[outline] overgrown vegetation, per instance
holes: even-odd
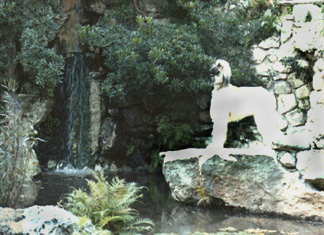
[[[157,23],[151,18],[127,1],[119,1],[114,10],[105,13],[95,25],[85,25],[79,27],[78,34],[82,44],[91,47],[100,48],[107,74],[106,78],[103,82],[103,89],[108,98],[116,100],[127,97],[142,103],[148,114],[153,117],[158,114],[163,118],[155,122],[157,137],[153,146],[157,152],[166,147],[174,150],[193,144],[193,138],[194,128],[191,122],[195,114],[192,109],[192,103],[187,107],[185,102],[200,92],[208,92],[212,89],[209,78],[208,70],[217,57],[228,60],[231,64],[233,72],[232,82],[236,85],[263,85],[254,72],[250,64],[251,53],[250,49],[252,45],[261,41],[274,33],[277,16],[275,9],[264,15],[264,10],[271,8],[266,5],[267,1],[258,1],[258,5],[252,6],[246,11],[239,7],[229,11],[224,10],[221,1],[209,0],[183,1],[168,1],[167,5],[161,6],[160,12],[170,19],[170,24]],[[179,103],[178,108],[170,109],[170,104],[175,107]]]
[[[34,0],[30,1],[20,0],[2,0],[0,3],[0,54],[5,56],[0,56],[0,82],[7,78],[18,80],[21,87],[25,84],[25,92],[45,94],[53,95],[54,89],[60,81],[63,67],[64,67],[64,61],[63,57],[58,55],[53,49],[49,48],[49,44],[54,38],[59,28],[55,21],[55,16],[59,14],[59,1],[54,0],[44,1],[38,1]]]
[[[113,232],[115,234],[120,234],[128,232],[134,233],[143,232],[153,232],[154,228],[154,225],[152,221],[148,219],[140,219],[137,211],[130,206],[143,196],[139,192],[144,188],[138,186],[134,183],[128,183],[124,180],[120,179],[117,177],[113,178],[111,182],[106,181],[103,171],[98,172],[100,173],[92,172],[92,175],[96,181],[91,180],[87,180],[89,188],[89,193],[81,189],[75,189],[67,198],[67,202],[64,206],[67,210],[71,211],[74,215],[89,218],[99,231]]]
[[[15,93],[17,87],[12,82],[7,91],[3,94],[2,98],[4,106],[0,124],[0,206],[7,207],[14,207],[22,193],[23,184],[29,179],[27,173],[28,164],[33,152],[32,148],[36,141],[33,137],[33,124],[32,120],[29,121],[23,120],[21,104]]]

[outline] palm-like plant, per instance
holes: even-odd
[[[89,193],[88,193],[82,189],[76,189],[67,197],[67,201],[65,204],[65,208],[77,216],[88,217],[99,230],[108,230],[117,234],[120,234],[124,232],[139,232],[143,231],[150,232],[154,231],[154,223],[149,219],[139,219],[139,212],[129,206],[135,202],[143,195],[139,193],[144,187],[139,187],[134,183],[128,183],[124,180],[117,177],[113,178],[111,182],[106,181],[103,171],[97,173],[92,170],[92,175],[96,181],[90,180],[86,180],[89,187]]]

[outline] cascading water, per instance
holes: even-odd
[[[65,111],[64,120],[64,129],[62,141],[63,141],[62,148],[63,146],[62,153],[65,157],[66,164],[70,167],[81,169],[86,166],[93,166],[93,162],[91,158],[91,152],[89,132],[90,128],[90,115],[89,106],[90,84],[88,79],[89,69],[85,62],[83,55],[79,53],[69,54],[67,59],[64,88],[65,99],[64,100]]]

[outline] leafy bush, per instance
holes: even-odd
[[[250,64],[251,52],[251,46],[272,35],[275,29],[276,15],[263,14],[263,10],[249,10],[249,14],[238,8],[231,11],[223,11],[221,1],[215,0],[202,0],[192,1],[188,0],[174,1],[168,1],[168,6],[158,10],[171,20],[171,24],[159,24],[149,17],[140,16],[134,17],[134,10],[125,11],[132,6],[121,0],[118,5],[123,7],[121,11],[117,7],[103,16],[95,25],[86,25],[78,27],[78,34],[82,44],[100,49],[107,76],[102,84],[105,95],[113,100],[125,98],[129,98],[143,104],[148,114],[154,117],[158,114],[168,119],[155,121],[157,135],[154,152],[158,152],[162,149],[168,147],[172,149],[180,148],[187,144],[193,144],[192,134],[194,129],[191,123],[195,114],[192,109],[192,97],[199,93],[210,92],[212,88],[208,72],[211,65],[218,57],[229,61],[231,65],[234,85],[264,85],[256,75]],[[182,102],[182,108],[170,108]],[[123,16],[128,20],[122,20]]]
[[[31,155],[33,150],[32,148],[35,143],[35,139],[33,137],[33,126],[32,122],[24,121],[22,118],[22,110],[21,105],[15,94],[9,91],[4,93],[3,97],[4,107],[4,112],[2,116],[0,127],[0,201],[0,205],[6,207],[15,207],[18,200],[21,195],[24,182],[29,179],[26,171],[28,167],[29,158]]]
[[[123,232],[139,232],[143,231],[150,232],[154,230],[154,225],[152,221],[148,219],[138,219],[138,212],[129,206],[135,202],[142,196],[140,192],[144,187],[139,187],[134,183],[129,183],[116,177],[109,183],[104,176],[103,171],[98,173],[92,172],[92,174],[96,181],[88,180],[87,181],[90,191],[89,193],[80,189],[75,189],[67,198],[67,202],[64,207],[75,215],[82,217],[88,217],[99,230],[107,230],[119,234]]]
[[[101,47],[108,73],[103,85],[103,89],[110,98],[116,96],[123,97],[131,95],[140,101],[144,102],[149,106],[153,106],[157,109],[162,107],[179,93],[184,90],[195,92],[206,90],[209,86],[208,68],[212,62],[212,58],[205,55],[199,43],[196,33],[187,25],[165,25],[153,24],[153,18],[137,16],[137,30],[129,29],[125,25],[109,26],[101,21],[95,27],[83,26],[79,28],[79,36],[82,42],[91,45]]]
[[[50,41],[53,41],[59,28],[55,21],[55,16],[59,14],[60,10],[59,1],[54,0],[44,1],[4,0],[0,1],[0,26],[1,30],[0,35],[0,81],[4,81],[6,77],[19,80],[20,84],[27,82],[33,85],[33,92],[40,92],[38,93],[53,95],[53,90],[60,81],[64,64],[64,58],[58,55],[54,50],[49,48]],[[19,72],[19,77],[14,76]]]

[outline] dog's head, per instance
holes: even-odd
[[[215,63],[214,63],[209,72],[214,86],[225,87],[226,87],[230,84],[231,70],[229,63],[227,61],[218,59]]]

